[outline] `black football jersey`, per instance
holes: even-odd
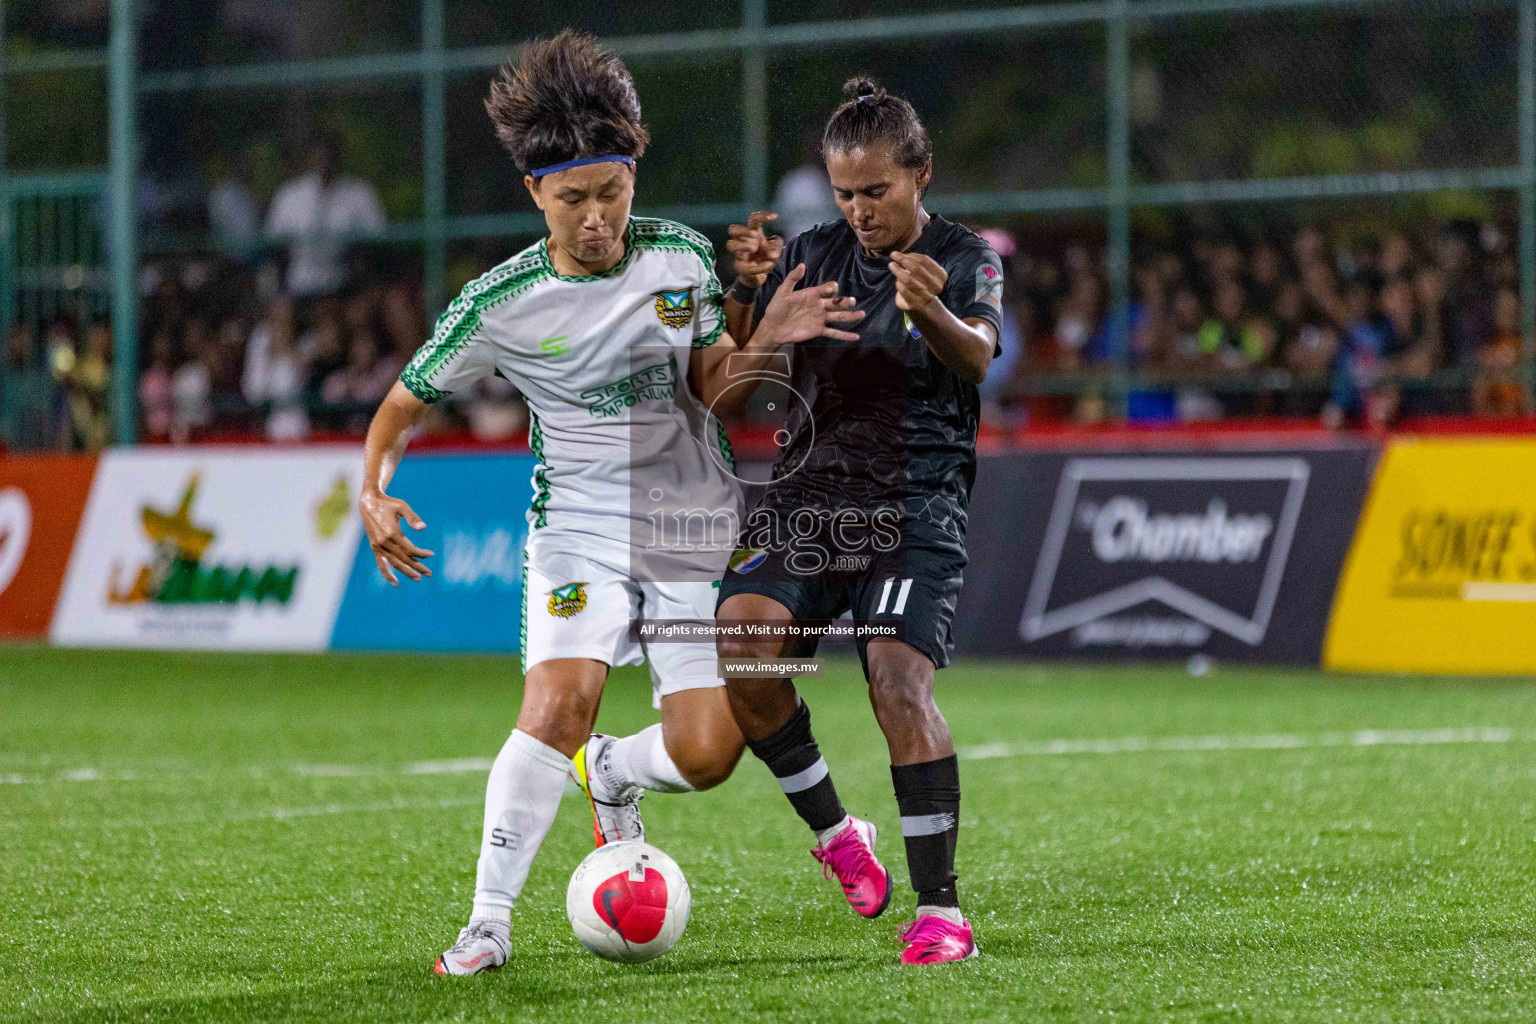
[[[801,288],[836,280],[840,296],[853,296],[867,316],[856,324],[835,325],[860,335],[857,343],[821,338],[790,345],[790,387],[805,403],[791,402],[785,426],[788,433],[762,503],[788,512],[797,507],[870,510],[893,506],[963,542],[966,508],[976,468],[975,444],[980,410],[979,392],[940,361],[896,302],[895,280],[886,257],[867,254],[844,219],[816,226],[790,241],[756,298],[759,319],[789,269],[803,262],[807,269]],[[1001,332],[1002,264],[994,250],[973,231],[934,215],[910,251],[930,256],[949,273],[940,300],[955,317],[983,319]]]

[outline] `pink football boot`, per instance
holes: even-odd
[[[869,919],[877,918],[887,907],[892,897],[893,883],[889,871],[876,859],[873,850],[877,837],[877,829],[872,823],[850,816],[851,824],[825,845],[810,852],[823,865],[824,877],[836,877],[841,884],[848,902],[858,914]]]
[[[937,914],[924,914],[914,922],[903,925],[898,940],[906,945],[900,957],[902,964],[921,965],[945,963],[966,959],[978,955],[969,921],[956,924]]]

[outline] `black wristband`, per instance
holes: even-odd
[[[738,277],[729,290],[728,296],[743,305],[751,305],[755,302],[759,287],[745,287]]]

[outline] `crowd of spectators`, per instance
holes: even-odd
[[[141,266],[140,355],[137,401],[141,435],[145,440],[178,442],[213,437],[289,441],[365,431],[369,417],[428,332],[419,268],[394,266],[347,239],[375,235],[387,225],[372,185],[337,173],[335,147],[323,138],[308,149],[296,173],[276,189],[265,209],[240,175],[226,172],[196,201],[206,209],[201,222],[218,244],[216,252],[150,260]],[[0,385],[0,440],[20,448],[99,449],[112,439],[112,345],[110,321],[100,310],[88,311],[83,300],[44,320],[38,330],[23,316],[7,336]],[[496,380],[431,414],[427,429],[464,429],[490,441],[516,436],[526,425],[526,412],[504,381]],[[141,192],[141,217],[146,225],[163,224],[164,191],[148,178]],[[291,240],[278,249],[261,248],[262,234]]]
[[[189,289],[180,277],[163,272],[145,302],[143,337],[147,364],[140,378],[138,397],[144,435],[151,439],[181,440],[200,432],[254,431],[271,440],[301,440],[316,431],[360,431],[371,413],[422,339],[423,325],[419,293],[406,281],[373,284],[301,301],[281,292],[264,303],[226,303],[231,288]]]
[[[997,231],[986,232],[1010,267],[1003,359],[983,386],[992,418],[1053,417],[1093,422],[1109,415],[1104,383],[1114,367],[1132,370],[1137,381],[1124,410],[1131,419],[1192,421],[1239,416],[1319,417],[1326,425],[1387,425],[1405,416],[1443,415],[1516,416],[1524,413],[1519,265],[1507,234],[1493,226],[1457,221],[1423,236],[1394,231],[1383,238],[1344,244],[1316,226],[1282,236],[1194,233],[1177,245],[1145,246],[1133,259],[1124,351],[1118,351],[1109,323],[1104,250],[1070,242],[1045,252]]]
[[[1280,236],[1193,233],[1177,244],[1144,246],[1135,256],[1123,352],[1110,325],[1104,249],[1069,239],[1041,247],[996,228],[983,231],[1007,264],[1003,351],[983,385],[985,418],[1002,427],[1053,420],[1088,424],[1111,419],[1186,421],[1275,416],[1313,419],[1332,427],[1388,425],[1401,417],[1445,414],[1511,418],[1525,413],[1518,264],[1507,235],[1492,225],[1453,223],[1423,235],[1399,232],[1348,245],[1311,226]],[[286,252],[249,260],[227,254],[159,260],[143,266],[138,402],[142,435],[151,441],[240,436],[281,441],[358,434],[430,328],[418,271],[376,267],[360,272],[344,246],[298,238]],[[19,324],[8,339],[5,408],[12,420],[26,412],[25,353],[40,350],[53,383],[51,446],[95,450],[110,440],[111,329],[104,316],[79,325],[64,317],[47,327],[40,344]],[[319,226],[362,230],[373,215],[364,189],[344,181],[338,193],[318,150],[303,175],[275,196],[267,222],[285,220],[299,237]],[[464,432],[490,442],[518,437],[527,427],[527,414],[510,384],[497,378],[434,409],[425,429]],[[1123,370],[1131,372],[1129,394],[1115,391]],[[3,422],[7,437],[25,440],[25,430]]]

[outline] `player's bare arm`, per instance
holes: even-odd
[[[962,320],[949,311],[938,298],[948,279],[948,272],[929,256],[910,252],[891,252],[891,272],[897,280],[896,305],[906,312],[933,352],[946,366],[968,383],[978,383],[984,378],[993,356],[997,339],[991,324],[978,318]]]
[[[365,444],[364,478],[359,501],[359,509],[379,571],[391,585],[399,585],[395,569],[417,582],[432,573],[421,560],[432,556],[433,552],[417,546],[404,535],[401,525],[402,517],[417,531],[426,525],[405,501],[388,495],[386,489],[407,448],[411,435],[429,407],[397,381],[373,417]]]
[[[746,225],[730,225],[726,248],[732,255],[738,282],[725,296],[725,314],[728,330],[732,337],[744,340],[751,339],[755,326],[755,302],[743,300],[737,293],[754,291],[763,285],[782,252],[785,239],[766,235],[762,225],[777,218],[778,214],[768,211],[755,211],[749,217]]]
[[[718,414],[734,412],[748,399],[753,388],[736,386],[728,403],[716,404],[727,389],[754,370],[768,368],[772,356],[784,346],[819,337],[856,342],[859,335],[832,325],[857,323],[865,312],[852,309],[856,301],[852,296],[839,297],[836,281],[806,288],[796,287],[807,271],[803,263],[790,270],[765,310],[763,319],[745,344],[738,344],[729,330],[713,346],[700,350],[690,366],[690,382],[697,396]]]

